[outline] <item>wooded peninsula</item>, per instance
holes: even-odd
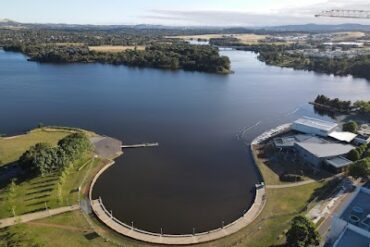
[[[99,63],[140,67],[149,67],[176,70],[181,69],[191,71],[196,71],[212,73],[225,74],[230,73],[230,58],[220,55],[217,47],[206,45],[192,45],[180,40],[159,38],[153,35],[148,37],[129,34],[118,34],[112,35],[105,32],[99,32],[95,33],[87,32],[83,35],[84,32],[75,32],[47,31],[41,30],[37,32],[13,31],[0,32],[0,47],[2,46],[5,51],[10,51],[21,52],[28,56],[29,60],[44,63]],[[115,47],[119,45],[126,47],[114,52],[102,49],[98,51],[89,48],[92,46],[98,46]],[[139,45],[142,49],[138,49]]]

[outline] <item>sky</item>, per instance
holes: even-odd
[[[323,10],[338,9],[357,9],[370,10],[370,0],[364,0],[180,0],[59,0],[1,0],[0,9],[0,18],[6,18],[25,23],[54,23],[87,24],[155,24],[178,26],[264,26],[312,23],[330,24],[347,23],[355,23],[370,24],[370,20],[343,19],[329,18],[315,18],[313,15]]]

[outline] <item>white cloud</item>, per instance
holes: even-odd
[[[324,10],[337,9],[359,9],[370,10],[370,2],[367,0],[354,0],[350,2],[346,0],[282,0],[261,8],[254,8],[248,11],[212,10],[189,11],[175,10],[151,10],[148,15],[144,16],[144,20],[160,24],[187,25],[231,26],[261,26],[280,25],[293,24],[316,23],[328,24],[345,23],[357,23],[370,24],[370,20],[362,20],[327,18],[315,18],[314,15]]]

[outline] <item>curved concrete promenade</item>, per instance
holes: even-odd
[[[138,240],[154,244],[179,245],[188,245],[208,242],[222,238],[237,232],[249,225],[257,218],[262,211],[266,203],[265,188],[262,186],[256,186],[256,192],[254,202],[248,211],[240,218],[230,224],[220,228],[206,232],[193,234],[179,235],[172,235],[153,233],[138,229],[128,225],[120,221],[113,216],[110,211],[106,209],[101,199],[92,199],[92,192],[94,185],[101,174],[114,164],[113,160],[112,162],[103,167],[95,176],[90,185],[89,194],[92,210],[98,219],[111,229],[125,236]]]
[[[103,206],[101,199],[93,200],[91,202],[92,210],[99,219],[101,221],[110,228],[119,233],[128,237],[150,243],[156,244],[179,245],[187,245],[207,242],[222,238],[238,231],[250,224],[261,212],[265,203],[265,188],[261,188],[256,191],[255,201],[252,206],[245,215],[232,223],[224,227],[208,232],[200,233],[192,235],[191,234],[185,235],[171,235],[152,233],[137,229],[127,225],[114,218],[108,210]]]

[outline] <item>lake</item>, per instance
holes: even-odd
[[[250,156],[248,144],[259,134],[270,128],[293,120],[303,115],[319,117],[307,103],[319,94],[353,100],[360,99],[370,100],[370,82],[362,79],[343,78],[289,69],[267,66],[257,60],[254,53],[239,51],[221,51],[231,58],[233,73],[227,76],[193,72],[130,68],[123,66],[92,64],[79,64],[57,65],[28,62],[22,54],[0,51],[0,109],[1,113],[0,132],[9,135],[17,134],[36,127],[39,123],[84,128],[122,140],[126,145],[147,142],[159,142],[159,147],[128,150],[116,160],[116,164],[100,177],[94,190],[94,198],[101,196],[103,202],[116,218],[130,225],[134,222],[135,227],[158,233],[162,227],[165,234],[187,233],[207,231],[221,226],[223,220],[225,225],[237,219],[249,208],[254,196],[252,188],[259,180]]]

